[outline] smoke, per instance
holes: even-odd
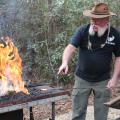
[[[5,35],[12,36],[14,34],[14,30],[12,29],[15,23],[19,21],[19,23],[22,18],[23,20],[26,13],[25,9],[26,7],[25,0],[24,1],[22,0],[23,1],[19,0],[1,0],[0,3],[0,37],[1,37]]]

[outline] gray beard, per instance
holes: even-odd
[[[106,31],[108,27],[108,25],[107,25],[103,27],[99,27],[98,25],[98,29],[97,33],[98,37],[99,37],[103,36]],[[94,36],[96,32],[93,30],[93,25],[90,25],[89,30],[89,35]]]

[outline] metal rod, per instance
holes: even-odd
[[[48,120],[55,120],[55,102],[52,102],[52,114],[50,119]]]
[[[29,110],[30,110],[30,120],[34,120],[33,111],[31,106]]]

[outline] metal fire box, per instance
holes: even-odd
[[[52,103],[52,115],[50,120],[55,120],[55,102],[62,99],[68,98],[68,94],[69,92],[70,91],[66,90],[56,87],[51,87],[46,85],[42,86],[44,85],[40,86],[36,86],[28,87],[29,93],[31,94],[24,94],[23,92],[15,93],[11,93],[8,95],[7,95],[0,97],[0,113],[0,120],[2,120],[1,118],[4,118],[4,119],[5,120],[11,119],[12,120],[18,120],[19,117],[19,120],[23,120],[23,108],[30,108],[30,113],[32,113],[31,110],[32,112],[32,107],[36,105],[43,104]],[[31,120],[33,120],[33,116],[34,115],[30,114]],[[5,116],[8,116],[6,119]],[[12,115],[13,113],[13,117]],[[17,115],[18,114],[20,115]],[[17,116],[17,119],[16,118]]]

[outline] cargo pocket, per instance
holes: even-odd
[[[96,89],[95,94],[95,100],[98,100],[104,103],[104,102],[108,102],[109,101],[111,96],[111,92],[109,90],[105,89]]]
[[[80,106],[80,93],[78,89],[73,89],[71,96],[72,98],[72,107],[76,112],[77,108],[78,110]]]
[[[79,93],[79,89],[75,88],[74,87],[71,95],[74,96],[78,95]]]
[[[73,103],[74,102],[78,102],[78,100],[80,96],[79,90],[77,89],[73,89],[71,96],[72,98]]]
[[[79,113],[84,111],[85,112],[87,107],[89,94],[90,94],[90,89],[73,89],[72,96],[72,106],[74,111],[76,111],[76,113]]]

